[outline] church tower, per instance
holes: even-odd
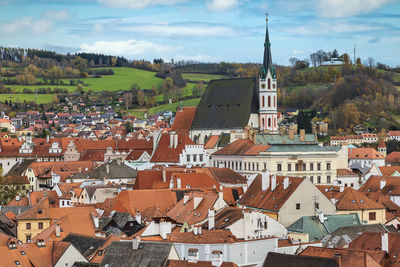
[[[278,127],[277,104],[277,87],[276,72],[272,62],[271,48],[271,44],[269,39],[268,24],[268,15],[267,13],[266,22],[266,33],[264,47],[264,54],[263,65],[260,70],[259,81],[259,124],[260,132],[278,133]]]

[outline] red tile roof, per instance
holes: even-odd
[[[349,148],[349,153],[348,158],[351,159],[384,159],[385,157],[379,153],[373,148]]]
[[[400,195],[400,181],[399,177],[391,176],[371,176],[361,187],[358,191],[365,192],[379,192],[385,195]],[[386,182],[385,183],[384,187],[382,189],[380,188],[381,182],[382,181]]]
[[[190,128],[191,128],[192,124],[197,108],[198,107],[185,107],[181,110],[177,110],[174,122],[173,123],[171,130],[177,132],[188,133]]]
[[[400,173],[400,166],[380,166],[382,167],[378,167],[380,171],[383,176],[390,176],[397,171],[398,172]]]
[[[119,193],[116,202],[113,207],[113,210],[128,213],[132,215],[136,215],[137,211],[141,212],[150,207],[157,207],[161,212],[166,213],[170,210],[175,206],[177,202],[177,198],[176,193],[169,190],[127,190]]]
[[[400,152],[396,151],[394,151],[390,153],[386,156],[386,163],[399,163],[400,161]]]
[[[179,156],[182,152],[186,145],[194,145],[195,143],[191,140],[187,134],[184,134],[178,133],[178,143],[176,147],[170,147],[170,133],[166,133],[161,136],[158,146],[155,151],[154,154],[151,159],[151,162],[157,163],[158,162],[168,162],[175,163],[179,162]]]
[[[202,235],[196,235],[192,232],[172,232],[168,239],[168,241],[176,243],[210,244],[221,243],[233,243],[237,242],[237,240],[230,230],[202,230]]]
[[[238,140],[237,140],[225,147],[215,152],[214,153],[214,154],[219,155],[226,155],[239,154],[243,154],[250,150],[254,145],[255,144],[251,141],[246,139],[240,139]]]
[[[289,185],[287,189],[283,189],[283,183],[286,176],[276,176],[276,186],[275,190],[271,191],[271,187],[270,185],[266,191],[262,191],[262,176],[258,175],[254,180],[240,200],[240,204],[244,205],[248,207],[252,207],[267,210],[275,211],[279,211],[280,209],[289,198],[297,189],[299,185],[303,182],[305,178],[289,177]],[[272,177],[271,175],[270,180],[271,182]]]
[[[357,176],[359,175],[349,170],[345,169],[337,169],[337,176]]]
[[[205,145],[204,144],[204,149],[211,149],[215,148],[219,140],[220,135],[212,135],[207,141]]]
[[[340,187],[336,186],[317,186],[318,189],[330,200],[334,199],[337,210],[356,210],[379,209],[384,209],[383,205],[374,201],[374,200],[370,199],[365,195],[349,187],[345,187],[341,193],[340,191]]]
[[[181,179],[181,187],[179,188],[219,188],[220,184],[212,177],[206,174],[198,173],[176,173],[178,174],[174,174],[172,178],[174,183],[174,188],[178,188],[178,184],[177,179]]]
[[[350,266],[365,266],[363,267],[372,266],[380,266],[386,262],[387,256],[384,251],[373,251],[372,249],[369,251],[353,249],[349,249],[329,248],[308,246],[300,255],[306,256],[310,256],[328,258],[337,258],[340,254],[340,266]]]

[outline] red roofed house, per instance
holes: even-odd
[[[197,107],[183,107],[183,109],[181,109],[177,110],[176,114],[175,119],[172,126],[171,131],[175,131],[175,132],[188,134],[194,118],[196,111]]]
[[[261,174],[257,175],[243,196],[240,201],[240,205],[251,208],[263,211],[286,227],[290,225],[303,216],[314,216],[315,212],[327,214],[336,214],[336,207],[325,195],[321,193],[315,185],[308,178],[303,178],[269,175],[269,172],[264,172]]]
[[[209,162],[209,154],[205,152],[203,145],[197,145],[190,139],[188,135],[183,133],[170,132],[162,135],[155,150],[150,162],[157,164],[165,164],[163,165],[173,164],[199,166],[203,165],[208,166]]]
[[[374,163],[378,166],[384,166],[385,164],[385,157],[374,149],[375,148],[349,148],[349,152],[348,157],[350,166],[360,165],[363,167],[370,168]]]

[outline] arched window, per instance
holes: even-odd
[[[265,127],[265,120],[266,119],[262,118],[262,129],[266,128]]]
[[[262,96],[262,107],[265,107],[265,98],[266,97]]]
[[[271,126],[271,118],[268,118],[268,128],[272,127]]]
[[[274,107],[276,107],[276,96],[274,94]]]
[[[274,118],[274,123],[276,129],[277,126],[277,122],[276,118]]]
[[[268,96],[268,107],[271,107],[271,96]]]
[[[272,80],[268,79],[268,89],[271,89],[271,81]]]

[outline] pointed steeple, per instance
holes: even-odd
[[[270,69],[272,76],[275,77],[275,73],[274,68],[272,62],[271,45],[269,37],[268,24],[268,12],[266,15],[266,31],[264,47],[264,55],[263,64],[261,72],[261,78],[265,78],[269,69]]]

